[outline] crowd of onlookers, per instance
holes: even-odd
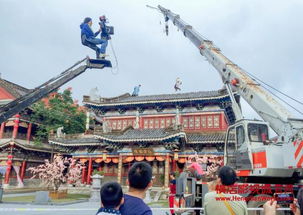
[[[203,205],[205,215],[248,215],[247,204],[239,194],[233,194],[232,192],[228,192],[228,188],[235,184],[237,177],[235,170],[228,166],[222,166],[222,163],[214,161],[214,162],[203,169],[201,165],[203,163],[207,164],[206,160],[198,160],[201,159],[193,155],[186,166],[186,170],[189,174],[193,174],[198,179],[203,179],[205,176],[212,179],[208,184],[208,194],[207,192],[204,198]],[[138,162],[133,164],[128,173],[128,181],[129,189],[127,193],[123,194],[120,184],[113,182],[106,183],[102,186],[100,194],[101,196],[101,208],[98,210],[97,215],[108,215],[112,214],[133,215],[151,215],[152,212],[149,206],[145,204],[143,200],[145,197],[146,191],[152,186],[153,180],[151,167],[148,163],[142,162]],[[303,208],[303,190],[299,190],[297,198],[290,206],[290,210],[296,215],[300,215]],[[275,199],[268,201],[263,206],[265,215],[275,215],[278,207],[277,201]],[[173,199],[176,192],[176,182],[175,173],[170,173],[170,185],[169,206],[173,208]],[[218,186],[224,186],[227,188],[227,192],[217,192],[216,187]],[[171,210],[171,214],[174,214],[174,210]],[[219,196],[221,200],[217,200]]]

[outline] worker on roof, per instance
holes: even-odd
[[[174,86],[175,91],[178,92],[176,91],[181,91],[181,87],[182,83],[181,79],[178,77],[176,80],[176,82]]]
[[[138,96],[140,89],[141,85],[140,84],[137,86],[135,86],[133,91],[132,96]]]
[[[95,34],[91,28],[92,24],[92,20],[90,17],[86,17],[83,22],[80,26],[81,32],[81,41],[83,45],[87,46],[96,51],[96,57],[99,58],[105,58],[106,55],[105,55],[107,44],[107,40],[96,38],[99,34],[101,31],[101,27]],[[100,45],[101,43],[101,47],[100,48],[96,45]]]

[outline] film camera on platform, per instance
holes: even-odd
[[[103,24],[106,29],[107,34],[110,35],[114,35],[114,27],[112,26],[107,26],[106,23],[108,23],[108,20],[105,15],[101,16],[99,18],[100,21],[99,24],[102,28]]]

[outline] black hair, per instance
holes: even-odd
[[[147,163],[143,162],[137,162],[132,165],[128,173],[128,176],[129,186],[133,188],[142,190],[146,189],[148,185],[151,181],[152,177],[152,170],[151,166]]]
[[[104,208],[112,208],[110,209],[116,208],[120,204],[123,197],[123,194],[121,186],[116,182],[106,182],[102,187],[100,192],[101,200],[102,203]]]
[[[90,17],[86,17],[83,22],[84,23],[89,23],[92,19]]]
[[[235,170],[228,166],[223,166],[219,169],[218,176],[221,180],[221,183],[226,186],[232,185],[236,182],[237,178],[237,176]]]
[[[171,174],[174,178],[176,176],[175,172],[170,172],[170,176]]]

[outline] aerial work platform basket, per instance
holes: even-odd
[[[88,67],[93,68],[101,68],[101,69],[105,67],[107,67],[111,68],[112,66],[111,61],[104,59],[92,59],[88,58],[87,61],[87,63]]]

